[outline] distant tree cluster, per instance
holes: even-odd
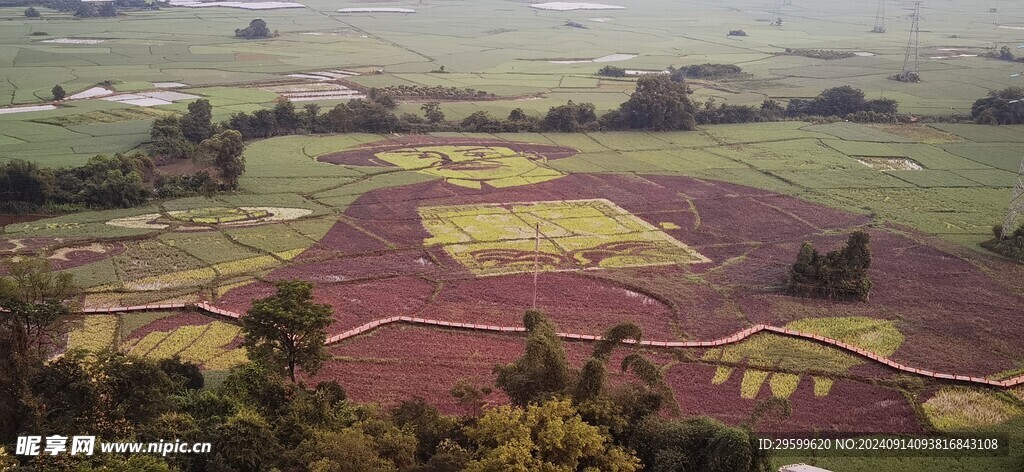
[[[991,251],[1001,255],[1018,261],[1024,263],[1024,224],[1023,224],[1015,230],[1009,231],[998,225],[993,228],[994,238],[980,244]]]
[[[730,30],[727,34],[727,36],[742,37],[748,36],[747,35],[747,34],[744,30],[740,29],[735,29],[737,30]]]
[[[688,100],[686,85],[672,82],[665,76],[647,76],[637,81],[637,90],[620,109],[598,117],[593,104],[568,102],[564,105],[553,107],[542,117],[531,116],[520,109],[513,109],[505,119],[495,117],[486,111],[477,111],[457,122],[447,121],[437,102],[428,102],[422,106],[423,116],[407,113],[395,114],[397,103],[390,94],[380,93],[372,94],[365,99],[354,99],[338,105],[322,115],[317,105],[308,105],[299,113],[290,101],[283,100],[270,110],[258,110],[251,113],[238,112],[216,128],[237,130],[245,140],[293,134],[332,132],[336,133],[353,132],[375,133],[460,131],[471,132],[518,132],[535,131],[558,132],[578,132],[601,129],[685,130],[694,128],[693,106]],[[172,144],[185,142],[176,138],[167,142]]]
[[[589,28],[585,25],[581,23],[571,20],[567,20],[567,21],[564,25],[564,26],[573,28],[584,29]]]
[[[25,213],[48,209],[105,208],[127,208],[143,203],[152,195],[146,183],[154,178],[154,162],[142,153],[133,154],[98,155],[89,159],[84,166],[63,168],[43,168],[32,162],[16,159],[0,164],[0,213]]]
[[[54,100],[58,101],[63,100],[66,96],[66,92],[61,85],[57,84],[52,88],[51,93]]]
[[[893,99],[877,99],[867,100],[863,91],[849,86],[842,86],[825,90],[814,99],[792,99],[789,103],[786,110],[787,115],[791,117],[799,117],[816,116],[845,118],[849,117],[863,121],[872,121],[876,119],[880,121],[891,121],[898,111],[898,103]]]
[[[437,86],[407,85],[398,85],[378,88],[371,88],[368,92],[369,97],[375,99],[379,97],[387,96],[393,99],[401,99],[405,98],[416,99],[429,99],[443,101],[468,100],[492,100],[498,98],[492,93],[471,88],[464,88]]]
[[[28,17],[29,18],[37,18],[41,17],[41,15],[37,9],[33,7],[28,7],[24,12],[24,16]]]
[[[424,114],[396,113],[397,102],[392,95],[378,91],[363,99],[354,99],[336,106],[325,113],[316,104],[308,104],[299,112],[290,101],[282,100],[272,109],[236,113],[215,128],[237,130],[245,140],[295,134],[360,132],[375,133],[417,133],[454,131],[475,132],[581,132],[601,130],[691,130],[698,124],[744,123],[815,117],[837,117],[854,121],[887,123],[896,121],[897,103],[890,99],[866,100],[862,91],[846,86],[826,90],[812,100],[795,99],[786,107],[774,100],[766,100],[759,106],[719,104],[712,99],[700,106],[690,102],[688,85],[672,80],[668,75],[652,74],[637,79],[635,92],[618,108],[599,116],[593,104],[571,102],[550,108],[543,116],[537,117],[515,108],[506,118],[495,117],[486,111],[477,111],[458,121],[448,121],[438,102],[427,102],[420,107]],[[165,155],[190,155],[190,141],[170,132],[172,139],[156,140],[163,123],[174,122],[174,118],[162,118],[154,128],[154,144],[165,143],[167,151],[154,153]]]
[[[607,65],[598,70],[597,75],[605,77],[626,77],[627,75],[626,70],[622,68],[611,65]]]
[[[101,2],[98,4],[94,2],[83,2],[80,0],[42,0],[38,3],[45,7],[61,11],[73,11],[75,17],[82,18],[107,17],[115,17],[121,9],[159,9],[162,2],[156,1],[150,2],[146,0],[112,0],[108,2]]]
[[[271,32],[264,20],[260,19],[253,19],[246,28],[238,29],[235,30],[235,36],[240,38],[249,39],[256,39],[267,38],[271,36]]]
[[[239,131],[214,126],[212,122],[212,107],[207,99],[198,99],[188,105],[188,113],[181,116],[173,115],[164,116],[156,119],[150,131],[151,139],[148,149],[150,154],[161,164],[170,162],[177,159],[191,159],[205,168],[193,176],[173,178],[166,181],[169,191],[176,195],[179,191],[189,191],[197,193],[209,193],[211,183],[217,188],[225,190],[235,190],[238,186],[238,181],[244,170],[244,137]]]
[[[670,76],[673,81],[682,82],[688,79],[706,79],[711,80],[737,76],[742,73],[742,69],[738,66],[730,64],[718,64],[707,63],[695,65],[683,66],[677,68],[669,67]]]
[[[1001,90],[990,91],[987,97],[978,100],[972,105],[971,117],[976,123],[992,125],[1024,124],[1024,88],[1018,87],[1008,87]]]
[[[695,116],[696,122],[703,125],[710,124],[727,124],[778,121],[785,117],[785,108],[778,102],[774,100],[766,100],[758,107],[743,105],[717,104],[713,99],[709,99],[703,106],[699,108]]]
[[[786,48],[784,52],[776,53],[776,55],[787,56],[798,56],[824,60],[835,60],[856,57],[855,53],[847,51],[839,51],[814,49]]]
[[[109,17],[113,17],[117,16],[118,12],[116,4],[112,2],[103,2],[98,5],[92,2],[79,2],[78,6],[75,10],[74,16],[78,18]]]
[[[696,124],[694,117],[696,110],[689,98],[690,90],[685,84],[676,82],[663,75],[645,75],[638,79],[635,91],[626,102],[622,103],[619,108],[602,116],[600,122],[604,129],[638,129],[656,131],[681,131],[692,130]]]
[[[856,231],[850,235],[844,248],[821,255],[810,242],[804,242],[795,263],[791,268],[788,289],[789,293],[800,296],[809,296],[833,299],[850,299],[867,300],[873,283],[867,273],[871,263],[870,238],[866,232]]]
[[[1006,61],[1019,62],[1024,62],[1024,57],[1016,57],[1009,46],[1004,45],[997,51],[988,51],[982,54],[982,57]]]

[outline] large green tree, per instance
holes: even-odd
[[[327,335],[325,330],[332,320],[332,311],[329,305],[313,303],[312,284],[300,281],[284,281],[277,283],[276,295],[255,301],[246,315],[242,317],[242,330],[244,337],[244,345],[253,359],[286,372],[294,384],[296,367],[311,373],[317,372],[327,356],[324,344]]]
[[[1018,87],[1008,87],[1001,90],[994,90],[989,92],[987,97],[977,100],[972,106],[972,117],[978,124],[1000,125],[1024,123],[1024,88]]]
[[[574,373],[568,363],[562,342],[557,336],[554,324],[538,311],[528,311],[524,316],[524,325],[527,331],[526,349],[524,355],[510,364],[494,368],[497,374],[496,385],[506,393],[514,405],[524,405],[534,402],[543,401],[566,391],[573,381]]]
[[[640,462],[630,451],[613,444],[612,438],[600,428],[586,423],[578,414],[569,400],[555,400],[524,407],[502,406],[487,411],[477,422],[466,429],[466,435],[476,444],[475,458],[463,470],[480,472],[503,471],[562,471],[595,470],[617,472],[626,472],[640,470]]]
[[[235,36],[240,38],[251,39],[268,38],[271,33],[265,21],[261,19],[255,19],[250,22],[249,26],[243,29],[235,29]]]
[[[204,99],[199,99],[188,104],[188,112],[180,118],[180,125],[183,136],[190,141],[194,143],[199,143],[208,138],[213,134],[212,118],[212,106],[208,100]]]
[[[239,180],[245,169],[244,151],[245,145],[241,133],[235,130],[226,130],[201,142],[199,148],[202,158],[206,160],[214,167],[223,186],[228,189],[233,190],[238,188]]]
[[[691,130],[695,127],[694,114],[696,110],[689,98],[690,91],[685,84],[675,82],[665,75],[652,75],[644,76],[638,79],[634,93],[618,109],[607,114],[602,118],[603,124],[610,128],[640,129],[658,131]]]

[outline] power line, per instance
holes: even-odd
[[[875,24],[871,32],[878,33],[886,33],[885,18],[885,0],[879,0],[876,12]]]
[[[920,81],[920,70],[919,66],[920,56],[920,31],[919,26],[921,1],[915,1],[911,29],[907,44],[902,72],[893,78],[902,82],[916,82]]]
[[[1007,215],[1003,225],[1002,237],[1007,239],[1015,230],[1015,225],[1019,217],[1024,214],[1024,159],[1022,159],[1018,175],[1017,181],[1012,192]]]

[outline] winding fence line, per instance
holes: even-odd
[[[814,341],[850,352],[899,371],[927,377],[973,384],[1006,388],[1024,384],[1024,375],[1000,381],[986,378],[942,373],[908,366],[844,342],[816,334],[803,332],[769,325],[758,324],[721,339],[706,341],[679,341],[623,340],[622,343],[662,348],[684,348],[717,347],[736,343],[760,332],[767,332]],[[519,333],[527,331],[523,326],[501,326],[445,321],[406,316],[394,316],[373,321],[336,335],[327,338],[325,344],[330,345],[355,337],[389,324],[401,323],[457,329],[503,333]],[[204,302],[115,307],[89,308],[80,310],[81,314],[104,314],[181,309],[193,308],[206,313],[237,320],[243,315]],[[567,333],[556,333],[559,337],[567,340],[600,341],[602,336]]]

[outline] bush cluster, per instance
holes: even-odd
[[[241,29],[236,29],[234,33],[236,37],[247,39],[258,39],[270,37],[271,33],[265,21],[261,19],[255,19],[250,22],[248,27]]]
[[[367,94],[371,98],[386,96],[396,99],[402,98],[423,99],[428,99],[444,101],[463,100],[491,100],[497,97],[492,93],[471,88],[464,88],[437,86],[407,85],[398,85],[379,88],[371,88]]]
[[[1012,232],[1008,234],[1004,234],[1005,229],[1000,225],[993,227],[994,238],[981,244],[982,246],[991,251],[1006,257],[1017,260],[1019,262],[1024,262],[1024,225],[1022,225]]]
[[[987,97],[978,100],[972,105],[971,118],[978,124],[1000,125],[1024,123],[1024,88],[1018,87],[1008,87],[1002,90],[994,90],[989,92]]]
[[[787,106],[786,113],[789,117],[828,116],[845,117],[864,112],[871,112],[882,115],[895,115],[898,111],[898,103],[893,99],[878,99],[866,100],[863,91],[849,86],[842,86],[825,90],[815,98],[809,100],[805,99],[792,99]]]
[[[856,53],[845,51],[823,50],[816,49],[786,48],[785,52],[777,53],[775,55],[798,56],[824,60],[833,60],[850,58],[856,56]]]
[[[677,82],[681,82],[687,79],[707,79],[712,80],[736,76],[742,74],[742,69],[738,66],[730,64],[718,64],[706,63],[696,65],[682,66],[678,68],[669,67],[670,75],[671,79]]]
[[[872,282],[867,271],[871,264],[870,239],[869,235],[862,231],[855,231],[850,235],[844,248],[821,255],[810,242],[805,242],[802,246],[795,262],[790,271],[788,290],[792,295],[820,297],[830,299],[850,299],[867,300],[872,286]]]
[[[113,156],[98,155],[93,157],[83,166],[60,168],[43,168],[32,162],[18,159],[0,164],[0,211],[7,213],[26,213],[42,210],[84,208],[124,208],[137,205],[147,200],[152,195],[145,182],[154,178],[154,165],[151,159],[140,153],[128,154],[117,154]]]

